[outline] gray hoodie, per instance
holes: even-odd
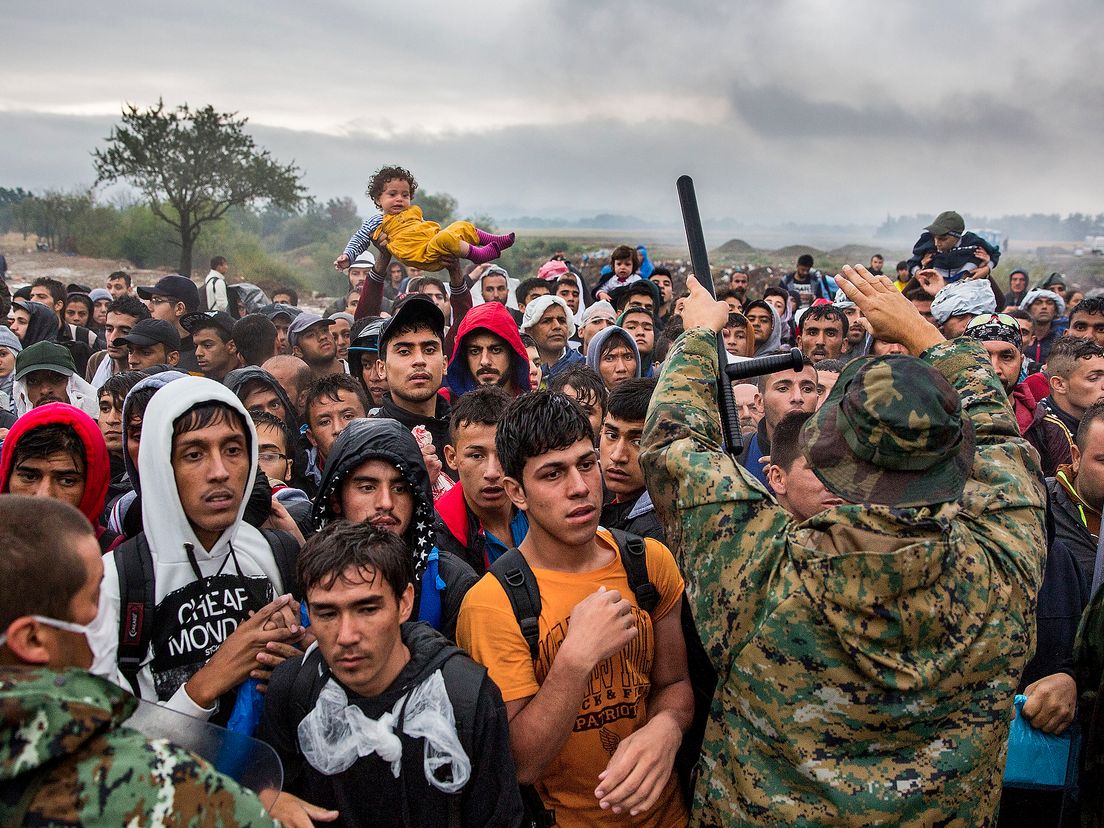
[[[636,378],[641,376],[640,354],[634,339],[632,335],[619,326],[609,326],[596,333],[588,345],[585,364],[597,373],[601,373],[599,369],[600,358],[604,344],[612,337],[617,336],[623,339],[631,349],[636,359]]]

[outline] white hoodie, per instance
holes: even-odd
[[[95,388],[77,374],[73,374],[69,378],[67,385],[67,395],[71,404],[80,409],[94,419],[98,419],[99,413],[98,395]],[[15,380],[12,384],[12,394],[16,415],[21,416],[33,408],[27,394],[25,382],[21,380]]]
[[[236,396],[220,383],[200,377],[186,377],[170,383],[154,395],[144,415],[138,468],[141,483],[143,527],[153,556],[155,579],[155,617],[146,621],[153,631],[150,653],[138,676],[141,697],[194,717],[208,719],[218,708],[201,708],[187,694],[183,685],[248,614],[243,586],[232,557],[249,583],[270,601],[283,587],[272,551],[262,533],[242,520],[257,471],[257,442],[253,424]],[[200,544],[186,516],[178,495],[171,461],[173,422],[198,403],[221,401],[241,414],[248,429],[250,469],[236,523],[226,529],[209,551]],[[120,595],[114,551],[105,555],[99,613],[90,631],[95,661],[91,671],[130,689],[117,664],[120,611]],[[190,544],[204,581],[197,581],[185,549]]]

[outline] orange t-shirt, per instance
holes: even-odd
[[[457,642],[485,667],[507,703],[536,695],[566,634],[572,608],[599,588],[616,589],[632,604],[638,633],[621,651],[595,666],[572,733],[558,756],[551,761],[536,787],[546,807],[556,811],[557,824],[566,828],[603,825],[674,827],[687,825],[688,816],[673,772],[661,797],[649,811],[636,817],[602,810],[594,794],[600,772],[606,768],[620,741],[646,724],[655,644],[653,624],[677,607],[685,585],[670,550],[656,540],[646,539],[647,571],[661,598],[652,616],[638,608],[614,541],[605,529],[598,530],[598,541],[615,552],[609,564],[582,574],[533,568],[541,596],[539,659],[534,663],[505,593],[493,574],[487,573],[465,596],[457,627]]]

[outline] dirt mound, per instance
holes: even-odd
[[[718,253],[733,254],[739,254],[755,252],[755,248],[745,241],[741,239],[736,238],[728,241],[721,245],[718,249]]]
[[[868,264],[873,255],[880,252],[884,252],[881,248],[877,248],[869,246],[852,244],[839,247],[832,250],[827,253],[827,257],[844,261],[850,263],[856,263]]]
[[[774,256],[786,258],[795,258],[799,256],[808,254],[815,257],[824,255],[824,252],[810,246],[802,245],[790,245],[773,251]]]

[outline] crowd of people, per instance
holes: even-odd
[[[1073,825],[1104,819],[1104,730],[1095,701],[1104,683],[1099,538],[1104,492],[1104,294],[1079,292],[1061,276],[995,275],[1001,253],[946,211],[919,235],[912,257],[885,275],[883,256],[829,276],[803,255],[778,283],[754,286],[740,270],[719,280],[716,295],[632,245],[617,246],[595,279],[560,255],[518,279],[494,261],[514,239],[469,226],[431,229],[410,201],[418,186],[404,169],[386,168],[369,189],[382,214],[364,224],[334,264],[348,274],[348,292],[322,315],[301,308],[292,288],[253,314],[234,306],[227,259],[217,256],[201,286],[179,274],[138,286],[121,270],[94,289],[42,277],[13,295],[0,334],[0,679],[0,818],[5,824],[372,825],[390,826]],[[217,725],[270,746],[283,768],[283,786],[254,786],[228,762],[210,762],[130,720],[141,701],[177,715],[176,734]],[[800,349],[802,369],[765,374],[732,387],[742,434],[725,444],[715,402],[724,364]],[[1042,755],[1065,757],[1056,777],[1043,773]],[[1046,743],[1026,760],[1021,731]]]

